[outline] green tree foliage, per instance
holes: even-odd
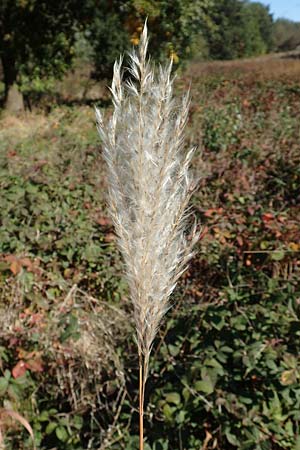
[[[172,58],[177,66],[195,54],[215,59],[232,59],[252,56],[266,53],[274,48],[278,50],[289,50],[295,48],[300,42],[300,25],[281,18],[274,24],[268,7],[258,2],[251,2],[246,0],[175,0],[171,2],[167,0],[69,0],[62,2],[55,0],[1,0],[0,5],[0,55],[6,99],[11,87],[19,84],[30,86],[34,80],[36,85],[45,86],[40,82],[43,76],[59,78],[69,66],[74,55],[74,44],[78,30],[89,43],[95,68],[94,74],[98,78],[110,77],[113,63],[120,53],[125,53],[133,45],[137,44],[144,20],[148,18],[150,34],[150,51],[154,59],[161,61]]]
[[[269,6],[266,6],[258,2],[253,3],[244,3],[242,13],[242,25],[244,30],[243,34],[245,39],[245,54],[241,56],[248,56],[264,54],[273,49],[273,20],[269,10]]]
[[[192,56],[193,45],[203,29],[214,27],[210,17],[210,12],[214,5],[216,0],[197,0],[192,2],[188,0],[176,0],[170,3],[168,0],[152,1],[135,0],[135,13],[140,23],[144,21],[145,16],[149,16],[149,29],[152,30],[151,51],[154,56],[161,60],[171,56],[176,64]],[[156,8],[151,15],[150,2],[151,6],[155,4]],[[149,5],[147,9],[146,4]]]
[[[207,38],[210,56],[219,59],[232,59],[251,56],[265,53],[272,48],[272,25],[273,21],[269,11],[269,7],[265,6],[258,2],[254,3],[238,0],[219,0],[215,5],[211,12],[211,19],[216,26],[207,31]]]
[[[114,61],[119,58],[120,53],[124,52],[129,48],[130,42],[130,36],[124,25],[128,12],[128,0],[113,0],[109,2],[106,0],[88,0],[88,6],[89,14],[86,29],[86,35],[92,47],[92,57],[95,67],[94,75],[98,78],[109,77],[111,73]]]
[[[94,50],[94,59],[97,77],[110,76],[113,63],[120,53],[125,51],[138,42],[143,23],[148,18],[150,34],[150,50],[154,58],[161,61],[171,57],[176,64],[180,63],[191,55],[194,43],[201,29],[208,29],[213,25],[210,16],[210,11],[214,4],[215,0],[197,0],[193,2],[186,0],[175,0],[171,2],[167,0],[112,0],[111,2],[90,0],[89,6],[93,12],[89,20],[89,38]]]
[[[243,44],[241,24],[242,14],[242,3],[238,0],[220,0],[215,4],[211,13],[211,17],[215,25],[211,32],[207,31],[207,41],[208,43],[210,56],[214,59],[230,59],[239,57],[241,55]]]
[[[11,86],[21,81],[22,76],[31,79],[47,74],[59,77],[65,70],[73,58],[72,46],[74,42],[75,28],[75,23],[80,10],[80,0],[66,0],[62,2],[58,0],[1,0],[0,5],[0,55],[3,71],[6,98]]]
[[[287,19],[278,19],[274,24],[274,43],[276,51],[285,51],[294,50],[300,43],[300,22],[293,22]]]

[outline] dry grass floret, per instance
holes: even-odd
[[[100,112],[96,111],[99,132],[103,142],[103,151],[108,173],[109,197],[109,206],[119,240],[119,245],[123,254],[134,312],[142,382],[140,403],[143,402],[145,382],[147,377],[149,357],[152,344],[160,322],[169,307],[169,298],[193,253],[192,249],[198,237],[195,225],[188,237],[186,232],[187,206],[195,184],[189,169],[194,150],[185,151],[183,139],[188,112],[189,100],[188,93],[179,104],[174,99],[173,94],[172,63],[166,68],[160,67],[156,73],[147,56],[148,39],[146,25],[142,34],[138,52],[130,53],[129,80],[122,81],[122,59],[115,63],[113,80],[111,90],[113,96],[114,112],[108,124],[104,125]]]

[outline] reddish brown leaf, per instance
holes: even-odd
[[[207,226],[205,226],[201,231],[200,235],[199,240],[202,240],[208,232],[208,230],[209,230]]]
[[[25,258],[21,258],[19,262],[20,262],[20,263],[24,268],[25,266],[28,271],[32,271],[34,262],[32,261],[27,257],[23,257]]]
[[[40,324],[42,321],[43,317],[44,317],[42,313],[35,313],[34,315],[33,313],[29,320],[30,324]]]
[[[14,150],[10,150],[9,152],[8,150],[7,156],[8,158],[12,158],[16,156],[17,154],[18,153]]]
[[[237,236],[237,237],[236,239],[238,244],[241,248],[243,245],[243,240],[241,236]]]
[[[15,275],[16,275],[21,272],[22,266],[21,262],[17,259],[16,259],[11,263],[10,268],[11,272]]]
[[[96,218],[96,223],[102,226],[110,226],[112,223],[110,219],[110,218],[103,216],[99,216],[101,217]]]
[[[12,370],[12,374],[15,379],[24,376],[26,372],[26,363],[22,360],[20,360],[15,366]]]
[[[16,259],[15,255],[11,254],[9,254],[5,256],[4,259],[6,262],[10,262],[10,263],[14,261]]]
[[[274,217],[272,213],[265,213],[263,214],[262,215],[262,220],[266,223],[270,222],[270,221],[274,220]]]
[[[215,209],[211,208],[211,209],[206,210],[204,214],[205,217],[212,217],[215,212]]]
[[[204,217],[211,217],[215,214],[217,214],[221,215],[223,211],[223,208],[219,207],[221,208],[211,208],[205,211],[204,215],[206,216]]]
[[[280,216],[279,215],[278,220],[280,223],[284,223],[286,221],[286,217],[282,216]]]
[[[19,341],[19,339],[15,337],[11,337],[13,338],[10,338],[9,343],[9,348],[11,348],[17,345]]]

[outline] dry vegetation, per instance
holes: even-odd
[[[252,79],[251,78],[262,80],[271,80],[273,81],[279,79],[293,80],[297,81],[299,76],[300,53],[294,52],[287,53],[280,53],[240,60],[230,61],[211,61],[213,62],[192,63],[189,69],[189,74],[192,78],[205,75],[214,75],[219,74],[224,76],[228,75],[231,79],[234,74],[243,74],[246,78]]]
[[[154,351],[156,357],[150,368],[151,378],[147,392],[148,404],[146,423],[150,449],[210,450],[295,449],[298,442],[300,359],[299,263],[300,183],[300,60],[276,57],[234,62],[194,63],[177,80],[178,93],[185,92],[192,82],[192,100],[188,128],[188,145],[197,145],[207,166],[193,201],[194,210],[204,229],[197,255],[175,295],[176,307],[169,312],[167,325],[161,329]],[[82,99],[82,87],[88,80],[80,79],[73,99],[69,81],[21,117],[0,116],[0,176],[1,194],[0,267],[1,311],[0,356],[1,360],[0,395],[2,404],[23,412],[32,425],[40,449],[70,449],[131,450],[137,448],[136,401],[137,361],[126,313],[130,307],[113,229],[105,208],[105,179],[92,108],[83,104],[92,100],[94,94],[88,92]],[[14,430],[7,434],[7,448],[28,449],[31,444],[25,433],[21,436]],[[67,100],[68,105],[53,104],[57,98]],[[199,161],[196,154],[194,165],[196,172]]]

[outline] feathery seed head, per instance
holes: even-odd
[[[118,238],[119,245],[125,261],[126,273],[133,305],[139,351],[147,363],[155,335],[160,322],[169,307],[169,298],[193,253],[192,249],[198,238],[195,225],[187,240],[186,224],[188,202],[194,187],[194,181],[189,169],[194,150],[185,151],[183,143],[189,104],[189,95],[184,97],[180,105],[173,99],[173,81],[171,77],[172,64],[165,68],[160,66],[157,74],[147,58],[148,37],[146,24],[142,34],[138,51],[130,53],[130,70],[131,78],[123,82],[121,69],[122,59],[115,63],[111,90],[113,98],[114,112],[108,124],[104,125],[100,112],[96,110],[98,130],[103,142],[103,153],[107,165],[109,198],[108,202]]]

